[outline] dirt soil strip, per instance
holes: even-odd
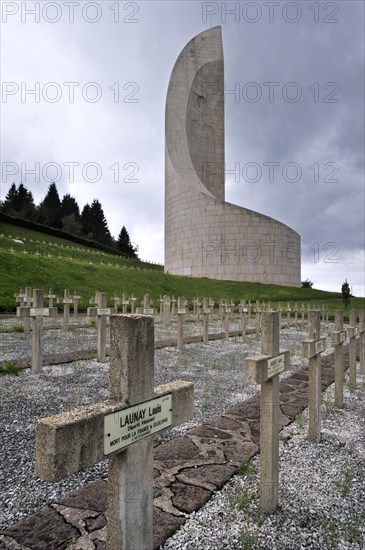
[[[189,430],[182,436],[154,449],[154,550],[158,549],[185,521],[188,514],[198,509],[208,501],[213,492],[221,488],[237,471],[240,463],[249,461],[259,450],[260,420],[260,395],[256,395],[228,409],[223,415],[213,418],[208,422]],[[100,480],[89,484],[20,521],[0,533],[0,549],[15,550],[65,550],[73,541],[72,549],[90,548],[91,541],[96,550],[106,550],[107,480]],[[308,369],[305,368],[280,382],[280,429],[289,424],[308,405]],[[322,358],[322,392],[334,381],[334,352]],[[348,369],[348,345],[345,349],[345,369]]]

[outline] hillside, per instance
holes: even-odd
[[[160,294],[166,294],[186,297],[191,301],[196,296],[210,296],[216,301],[222,298],[231,299],[237,304],[240,299],[278,302],[297,301],[301,306],[301,302],[326,303],[332,315],[335,308],[343,308],[340,293],[333,293],[312,289],[297,288],[255,283],[225,282],[202,278],[179,277],[164,274],[160,265],[119,257],[69,242],[63,239],[12,225],[0,223],[0,263],[1,267],[0,312],[15,311],[16,304],[13,295],[23,286],[45,289],[52,288],[57,295],[61,296],[66,287],[81,294],[80,309],[87,309],[89,299],[97,290],[107,292],[110,306],[112,303],[112,297],[115,291],[120,295],[124,292],[130,294],[134,292],[138,299],[137,306],[145,293],[150,293],[154,301],[154,305],[158,306]],[[352,300],[351,307],[359,308],[364,307],[365,299],[357,298]]]

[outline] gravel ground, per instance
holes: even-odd
[[[359,550],[365,547],[365,375],[359,378],[358,390],[351,392],[345,387],[345,405],[343,409],[334,409],[334,386],[330,386],[325,392],[322,406],[323,412],[322,434],[320,444],[312,444],[307,441],[308,419],[307,410],[302,413],[293,424],[286,427],[280,434],[279,506],[275,514],[268,515],[259,512],[259,478],[260,456],[255,456],[241,475],[234,476],[221,491],[217,492],[204,507],[192,514],[182,528],[162,546],[162,550],[211,550],[215,549],[236,550],[298,550],[306,549],[317,550],[344,549]]]
[[[354,535],[358,536],[355,520],[357,516],[363,528],[365,514],[364,501],[364,382],[363,389],[346,396],[346,408],[342,411],[329,411],[326,423],[336,414],[335,434],[325,423],[323,441],[317,448],[308,444],[299,423],[305,423],[303,418],[281,433],[288,437],[281,450],[282,461],[281,470],[282,483],[281,510],[274,516],[262,520],[260,530],[257,524],[257,475],[238,476],[213,498],[211,502],[191,518],[182,530],[165,545],[166,549],[253,548],[257,536],[258,548],[326,548],[323,542],[327,532],[331,538],[348,516]],[[25,517],[45,505],[90,481],[107,477],[107,466],[104,461],[87,470],[56,483],[50,483],[34,478],[34,421],[38,418],[51,415],[89,403],[97,402],[108,398],[108,363],[102,364],[90,360],[57,366],[46,366],[40,375],[32,375],[28,369],[19,377],[0,376],[2,430],[0,434],[1,457],[0,480],[0,528],[4,528]],[[155,378],[157,384],[179,379],[193,381],[195,385],[196,406],[194,419],[155,438],[156,445],[182,434],[185,430],[222,412],[228,407],[257,392],[256,387],[244,386],[242,373],[245,357],[259,353],[260,347],[258,337],[251,335],[244,338],[233,338],[228,342],[218,340],[207,344],[189,344],[180,352],[173,348],[158,349],[155,354]],[[291,372],[304,366],[305,362],[300,355],[300,343],[307,335],[300,330],[292,329],[281,332],[281,347],[292,349]],[[337,499],[331,496],[327,508],[321,504],[322,496],[314,494],[326,474],[326,486],[323,490],[324,498],[350,471],[354,478],[347,482],[352,487],[345,499],[337,488]],[[17,358],[19,343],[25,335],[20,333],[0,334],[0,350],[3,350],[4,337],[12,336],[13,341],[5,343],[9,359]],[[250,492],[250,506],[240,511],[240,503],[238,493],[243,482]],[[57,344],[62,351],[68,344],[68,335],[57,328]],[[298,535],[291,546],[291,533],[297,532],[300,522],[300,532],[309,534],[298,546]],[[339,548],[365,548],[364,535],[362,531],[362,545],[349,544]],[[323,336],[333,328],[330,323],[323,326]],[[191,324],[191,333],[200,330],[200,325]],[[175,328],[162,327],[159,336]],[[255,457],[252,462],[257,472],[259,457]],[[216,323],[211,330],[221,331],[221,325]],[[348,501],[350,505],[345,509],[339,505]],[[83,338],[85,329],[77,329]],[[297,495],[294,507],[293,494]],[[335,514],[331,524],[331,513]]]

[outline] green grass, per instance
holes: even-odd
[[[141,305],[144,293],[150,293],[155,307],[159,307],[159,296],[163,294],[187,297],[191,308],[194,296],[211,297],[217,302],[221,299],[232,299],[237,305],[241,299],[250,300],[271,301],[274,308],[280,301],[285,309],[287,302],[297,302],[300,310],[301,303],[326,304],[329,308],[329,317],[334,318],[334,309],[343,307],[340,293],[332,293],[319,290],[253,283],[247,283],[168,275],[163,273],[161,266],[117,257],[55,237],[12,225],[0,223],[0,255],[1,275],[0,296],[0,311],[7,312],[15,311],[16,303],[13,295],[22,287],[42,288],[46,293],[50,287],[59,296],[63,295],[63,290],[68,288],[72,294],[75,289],[82,297],[79,303],[79,310],[85,310],[88,305],[89,298],[98,290],[108,293],[108,307],[113,305],[112,297],[115,291],[120,295],[125,291],[129,296],[133,291],[138,300],[136,306]],[[350,306],[356,309],[364,306],[365,302],[363,298],[352,299]],[[22,240],[24,244],[14,242],[14,239]],[[343,316],[348,319],[348,309]],[[11,246],[15,252],[9,251]],[[29,253],[23,254],[24,249]],[[33,255],[37,252],[41,255]]]
[[[18,376],[22,371],[23,373],[24,369],[18,366],[11,361],[5,361],[1,367],[0,365],[0,376],[9,375],[13,375]]]

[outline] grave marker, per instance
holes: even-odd
[[[40,289],[33,289],[33,303],[29,313],[32,320],[32,360],[31,369],[33,373],[37,373],[41,372],[42,368],[43,344],[43,316],[57,316],[57,308],[44,308],[44,292]]]
[[[128,307],[130,302],[129,301],[126,293],[123,293],[122,298],[122,312],[123,314],[127,314],[128,312]]]
[[[357,322],[357,318],[356,311],[352,309],[349,315],[349,328],[347,329],[347,333],[349,340],[349,384],[352,389],[356,389],[356,337],[358,333]]]
[[[344,364],[344,354],[343,345],[346,338],[346,333],[343,329],[343,311],[338,309],[335,312],[335,331],[332,332],[331,338],[331,342],[335,349],[335,406],[339,408],[343,408],[343,386]]]
[[[302,352],[304,357],[308,358],[309,400],[309,428],[308,437],[311,442],[319,442],[321,429],[321,354],[325,348],[325,338],[320,338],[320,310],[310,311],[308,317],[309,329],[308,340],[302,341]]]
[[[246,306],[246,302],[245,300],[241,300],[240,305],[240,313],[241,323],[242,337],[246,336],[247,332],[247,317],[248,309]]]
[[[177,323],[177,349],[180,350],[183,348],[183,329],[184,317],[186,313],[186,299],[183,297],[178,297],[178,301],[177,316],[178,316]]]
[[[193,384],[186,382],[174,382],[153,388],[154,374],[154,330],[153,319],[147,316],[116,315],[111,317],[110,324],[111,331],[110,384],[110,400],[39,420],[36,424],[36,476],[49,481],[57,481],[95,464],[105,458],[105,452],[112,451],[109,456],[108,479],[107,542],[108,550],[150,550],[153,546],[152,538],[153,484],[153,463],[152,430],[159,427],[163,430],[171,421],[170,428],[192,418],[194,403]],[[120,444],[124,444],[123,435],[118,435],[129,411],[135,429],[129,431],[137,436],[143,433],[145,437],[119,450],[115,450]],[[110,421],[114,422],[114,427],[110,430]],[[157,398],[161,400],[156,404],[153,400]],[[137,410],[138,421],[133,414]],[[113,438],[114,429],[119,430]]]
[[[53,289],[51,288],[49,288],[48,294],[45,294],[44,297],[46,299],[48,299],[48,306],[49,308],[53,308],[53,301],[57,299],[57,296],[53,293]]]
[[[32,287],[25,287],[23,292],[18,295],[18,300],[21,301],[20,306],[16,310],[16,316],[23,319],[24,327],[24,333],[29,335],[30,331],[30,309],[32,302]]]
[[[287,328],[291,329],[290,328],[291,320],[290,321],[291,311],[290,303],[288,301],[286,310],[287,314]]]
[[[164,325],[166,325],[170,324],[171,306],[170,296],[164,295],[163,298],[163,317],[162,321]]]
[[[209,333],[208,335],[209,329],[209,316],[211,312],[210,304],[210,300],[207,298],[203,298],[203,343],[207,344],[209,337]]]
[[[274,512],[278,504],[279,466],[279,373],[288,370],[290,366],[290,350],[279,350],[279,312],[266,312],[262,314],[261,329],[261,355],[247,358],[245,362],[244,373],[244,381],[248,384],[261,384],[260,407],[260,504],[262,511],[270,513]]]
[[[113,308],[107,308],[107,294],[102,292],[97,292],[96,296],[97,302],[97,307],[96,311],[97,319],[97,358],[98,362],[106,362],[106,347],[107,325],[107,319],[111,314],[115,314],[116,310]]]
[[[72,298],[73,300],[73,315],[76,317],[78,314],[78,304],[81,297],[82,296],[78,295],[76,290],[74,290],[74,293]]]
[[[64,322],[64,326],[68,326],[69,324],[69,318],[70,306],[73,302],[73,298],[71,296],[70,298],[70,293],[68,289],[64,289],[64,297],[60,299],[57,299],[57,303],[59,303],[63,304]]]
[[[365,314],[364,310],[360,310],[359,315],[359,354],[360,370],[360,374],[365,375]]]
[[[130,299],[131,305],[131,314],[134,314],[135,312],[135,306],[136,298],[132,292],[132,294]]]
[[[154,312],[152,306],[151,308],[152,302],[150,294],[146,294],[144,295],[143,308],[143,314],[146,315],[153,315]]]

